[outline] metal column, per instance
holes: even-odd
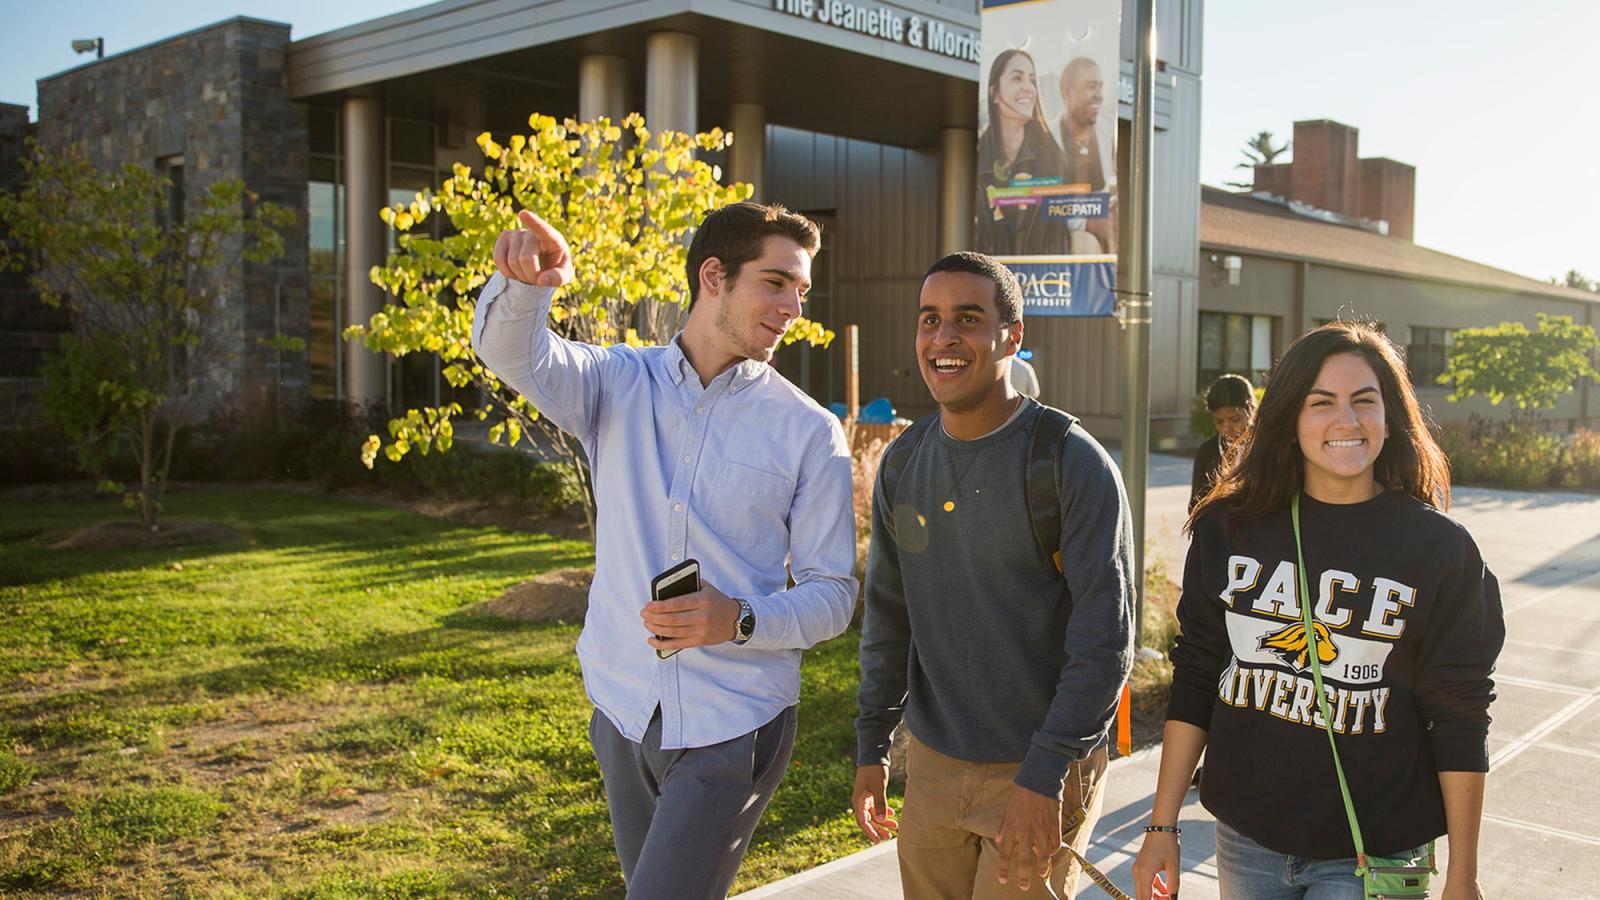
[[[939,151],[939,216],[938,220],[939,252],[942,256],[956,251],[972,249],[973,216],[976,175],[976,132],[972,129],[961,127],[945,127],[941,129]]]
[[[755,186],[751,199],[756,202],[764,202],[764,180],[766,112],[762,105],[751,103],[739,102],[729,105],[727,129],[732,132],[734,140],[728,151],[728,177],[731,182],[747,182]]]
[[[698,42],[694,35],[676,32],[656,32],[648,35],[646,50],[646,114],[648,127],[653,131],[672,130],[693,134],[698,130],[697,98],[698,94],[697,62]]]
[[[1149,445],[1149,381],[1153,228],[1151,214],[1153,191],[1152,165],[1154,85],[1156,55],[1153,0],[1135,0],[1136,55],[1136,86],[1133,113],[1130,184],[1127,193],[1127,258],[1121,270],[1126,282],[1121,287],[1125,369],[1122,467],[1132,515],[1135,587],[1137,591],[1136,643],[1142,645],[1145,616],[1145,523]]]
[[[579,91],[578,118],[582,121],[591,121],[605,115],[615,122],[627,115],[627,64],[625,59],[616,55],[593,54],[582,57],[579,64]]]
[[[345,192],[344,226],[346,238],[344,324],[365,324],[382,308],[385,294],[369,278],[371,268],[385,263],[388,246],[387,228],[377,214],[387,202],[384,101],[378,96],[349,96],[344,100],[343,121],[344,156],[342,174]],[[360,341],[342,342],[343,399],[357,405],[388,402],[388,358],[368,350]]]

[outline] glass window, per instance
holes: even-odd
[[[1272,339],[1274,324],[1272,317],[1261,315],[1251,317],[1251,352],[1250,369],[1257,371],[1264,372],[1270,369],[1272,364]]]
[[[333,155],[338,153],[339,112],[334,109],[313,107],[308,112],[308,134],[311,153]]]
[[[398,166],[391,166],[389,186],[387,196],[389,205],[399,204],[405,207],[414,201],[418,192],[432,189],[436,187],[433,170]],[[439,218],[431,213],[421,228],[415,227],[409,233],[430,237],[434,236],[434,229]],[[398,249],[398,237],[400,232],[393,228],[388,228],[390,251]]]
[[[185,160],[181,154],[158,159],[156,163],[157,168],[168,180],[167,214],[169,223],[177,226],[185,221],[186,199],[184,170]]]
[[[337,279],[313,275],[310,281],[309,292],[310,329],[307,349],[309,359],[312,397],[331,398],[337,394],[337,356],[339,349],[339,312],[337,308]]]
[[[1264,380],[1273,360],[1273,336],[1276,331],[1276,319],[1270,316],[1201,312],[1199,319],[1198,374],[1200,390],[1204,390],[1214,380],[1224,374],[1232,373],[1244,375],[1259,385]]]
[[[337,162],[333,157],[313,156],[309,158],[309,180],[333,183],[339,182]]]
[[[1216,376],[1206,377],[1205,373],[1210,372],[1221,374],[1224,367],[1223,360],[1223,324],[1226,317],[1221,315],[1201,312],[1200,319],[1199,366],[1202,374],[1201,380],[1208,383]]]
[[[1418,386],[1437,386],[1437,378],[1445,372],[1453,341],[1454,329],[1416,326],[1410,328],[1410,342],[1406,351],[1406,359],[1413,383]]]
[[[340,226],[341,216],[342,191],[338,185],[322,181],[311,181],[308,186],[308,234],[310,271],[313,275],[338,276],[338,256],[343,244],[343,234]]]
[[[435,163],[434,127],[432,124],[391,118],[389,130],[390,143],[389,154],[391,162],[415,164],[432,168]]]
[[[1223,352],[1224,368],[1229,371],[1242,373],[1249,368],[1252,356],[1251,349],[1252,334],[1250,317],[1241,315],[1229,315],[1225,317]]]

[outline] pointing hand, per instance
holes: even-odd
[[[518,216],[521,229],[502,231],[495,244],[494,253],[496,268],[507,277],[532,285],[558,287],[574,280],[574,269],[568,245],[559,231],[530,211],[524,210]]]

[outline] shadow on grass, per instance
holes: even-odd
[[[7,570],[2,612],[27,632],[0,637],[0,650],[22,657],[29,647],[53,646],[52,654],[0,672],[46,671],[36,692],[26,678],[0,689],[0,736],[60,750],[44,776],[64,780],[80,759],[151,736],[158,728],[210,720],[232,727],[242,704],[264,695],[300,704],[322,724],[284,740],[272,751],[331,758],[328,771],[371,768],[370,782],[440,796],[441,815],[485,822],[473,850],[449,849],[454,870],[412,885],[420,894],[476,893],[484,885],[549,896],[616,896],[621,890],[598,773],[582,727],[588,713],[572,648],[577,627],[531,625],[466,614],[466,605],[549,568],[588,562],[587,545],[427,519],[410,513],[272,491],[219,492],[175,496],[171,515],[217,521],[250,533],[251,546],[147,550],[110,554],[39,550],[51,536],[94,520],[75,509],[32,507],[0,539],[0,565]],[[751,856],[765,873],[857,848],[837,837],[853,778],[857,631],[806,653],[799,730],[793,762],[756,834]],[[441,829],[401,856],[420,864],[445,847],[455,830]],[[72,675],[73,648],[96,647],[87,681]],[[350,873],[355,894],[390,876]],[[337,849],[304,852],[307,860],[338,859]],[[313,707],[331,696],[341,700],[333,716]],[[103,646],[115,634],[132,635],[133,644]],[[329,683],[358,689],[311,693]],[[347,876],[331,868],[329,891]],[[383,828],[414,828],[395,820]]]
[[[165,516],[170,520],[202,520],[230,526],[246,536],[248,544],[204,544],[178,547],[114,550],[54,549],[52,545],[81,529],[103,521],[128,519],[126,511],[97,504],[44,501],[17,502],[0,534],[0,586],[14,586],[99,573],[108,573],[203,560],[268,549],[305,565],[359,559],[364,573],[404,570],[404,578],[378,578],[368,583],[375,586],[468,571],[499,574],[542,564],[535,547],[578,561],[586,557],[582,550],[567,549],[585,546],[546,535],[513,533],[487,526],[466,525],[429,518],[416,513],[268,489],[185,492],[172,496]],[[506,549],[459,558],[429,560],[442,550],[480,540],[487,532],[501,535]]]

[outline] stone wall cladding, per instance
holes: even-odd
[[[61,337],[71,328],[70,315],[62,308],[45,305],[31,283],[32,271],[0,270],[0,430],[23,428],[36,424],[42,412],[38,400],[44,382],[38,371],[48,357],[59,349]],[[25,174],[22,164],[33,128],[28,119],[28,107],[11,104],[0,104],[0,192],[14,192],[24,186]],[[0,222],[0,240],[5,240],[5,225]]]
[[[258,344],[276,335],[307,336],[307,140],[304,108],[288,98],[285,65],[291,29],[287,25],[237,17],[65,72],[39,82],[39,138],[46,147],[79,146],[99,168],[110,169],[127,161],[149,166],[166,157],[183,155],[186,196],[194,199],[216,182],[237,177],[261,197],[294,210],[298,219],[285,235],[285,254],[269,264],[246,264],[223,298],[218,320],[227,357],[216,374],[216,405],[251,408],[265,402],[306,396],[310,371],[304,354],[277,353]]]

